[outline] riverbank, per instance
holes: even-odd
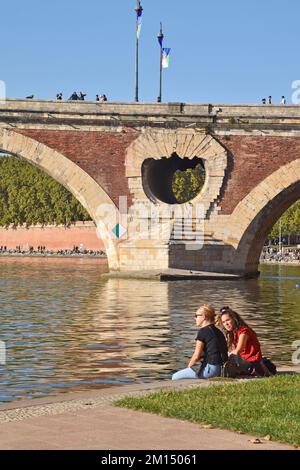
[[[69,226],[59,225],[42,225],[38,224],[30,227],[23,226],[13,227],[15,226],[6,227],[0,227],[0,246],[2,249],[6,248],[6,251],[13,251],[18,249],[23,252],[32,250],[37,251],[39,247],[44,247],[48,251],[70,250],[74,247],[82,248],[80,249],[87,251],[91,250],[95,252],[104,250],[104,243],[97,235],[95,223],[90,220],[85,222],[78,222],[74,223]]]
[[[275,265],[284,266],[291,266],[300,267],[300,261],[276,261],[266,260],[262,260],[261,262],[260,260],[260,265],[272,265],[277,266]]]
[[[99,253],[91,251],[90,253],[69,253],[47,252],[46,253],[30,252],[28,251],[19,253],[19,252],[12,250],[5,252],[0,252],[0,257],[7,258],[15,257],[18,258],[44,258],[48,257],[55,258],[94,258],[107,259],[105,252]],[[138,279],[147,278],[147,279],[151,278],[155,279],[160,276],[166,277],[167,279],[169,273],[167,271],[166,276],[163,276],[161,272],[158,270],[156,272],[151,273],[146,276],[141,272],[128,272],[124,274],[115,273],[106,277],[125,278],[133,278]],[[279,265],[284,266],[289,266],[300,267],[300,260],[290,261],[266,260],[261,260],[259,265],[271,265],[275,266]],[[227,279],[237,279],[241,276],[231,275],[225,275]],[[198,272],[193,270],[190,277],[194,279]],[[179,274],[182,273],[185,279],[188,275],[184,274],[184,270],[178,270]],[[216,275],[219,280],[221,274],[217,273]],[[208,277],[211,278],[213,273]],[[163,280],[169,280],[164,278]]]
[[[167,381],[107,388],[96,391],[80,392],[54,397],[18,402],[0,407],[0,450],[33,449],[57,449],[133,450],[144,449],[187,450],[293,450],[292,446],[261,439],[258,446],[254,442],[257,436],[226,431],[209,426],[118,408],[111,404],[117,400],[126,396],[143,396],[151,392],[163,390],[179,390],[208,387],[219,387],[220,382],[206,380]],[[282,368],[280,372],[300,372],[300,368]]]
[[[49,253],[1,253],[0,251],[0,258],[56,258],[69,258],[76,259],[81,258],[96,259],[94,258],[102,259],[106,260],[107,258],[105,253],[101,254],[93,253],[75,253],[71,254]]]
[[[294,265],[300,265],[300,250],[297,244],[297,247],[293,246],[284,246],[280,248],[277,246],[272,246],[264,247],[263,251],[262,251],[260,259],[260,263],[273,264],[277,264],[284,265],[284,264],[293,266]]]

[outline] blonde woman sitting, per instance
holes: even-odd
[[[222,332],[215,325],[216,314],[214,308],[210,305],[205,304],[198,309],[195,315],[196,324],[199,329],[196,336],[196,340],[195,351],[188,364],[188,367],[173,374],[172,380],[189,379],[195,379],[197,378],[206,379],[220,376],[222,365],[228,360],[227,346],[225,338]],[[202,358],[202,364],[199,371],[195,372],[192,368]]]

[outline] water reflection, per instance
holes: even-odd
[[[107,267],[101,260],[65,259],[0,259],[0,309],[1,321],[0,340],[6,341],[8,364],[0,367],[0,401],[10,401],[25,397],[30,398],[72,390],[78,390],[132,382],[166,378],[174,370],[185,365],[192,351],[195,333],[194,312],[199,304],[210,302],[217,307],[228,305],[240,312],[259,334],[262,342],[264,354],[272,356],[277,362],[289,363],[292,354],[291,343],[300,339],[300,289],[296,289],[296,282],[300,283],[300,267],[262,267],[262,276],[259,280],[239,281],[186,281],[162,283],[142,280],[102,280],[100,275]]]

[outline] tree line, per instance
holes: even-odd
[[[275,239],[280,237],[280,227],[281,229],[281,236],[283,237],[296,236],[300,234],[300,200],[299,200],[289,208],[276,223],[273,227],[271,232],[268,238],[271,239]]]
[[[11,156],[2,156],[0,159],[0,226],[7,227],[11,225],[16,226],[29,226],[38,224],[47,225],[62,225],[69,226],[72,222],[92,220],[87,212],[72,194],[52,178],[45,173],[34,166],[17,157]]]

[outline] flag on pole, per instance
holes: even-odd
[[[162,61],[162,67],[164,68],[168,68],[169,66],[170,58],[170,54],[171,48],[163,48]]]
[[[142,24],[142,10],[138,10],[137,13],[137,29],[136,27],[137,35],[137,39],[141,38],[140,37]]]
[[[158,41],[161,47],[163,46],[163,38],[165,38],[161,35],[162,36],[158,36]]]

